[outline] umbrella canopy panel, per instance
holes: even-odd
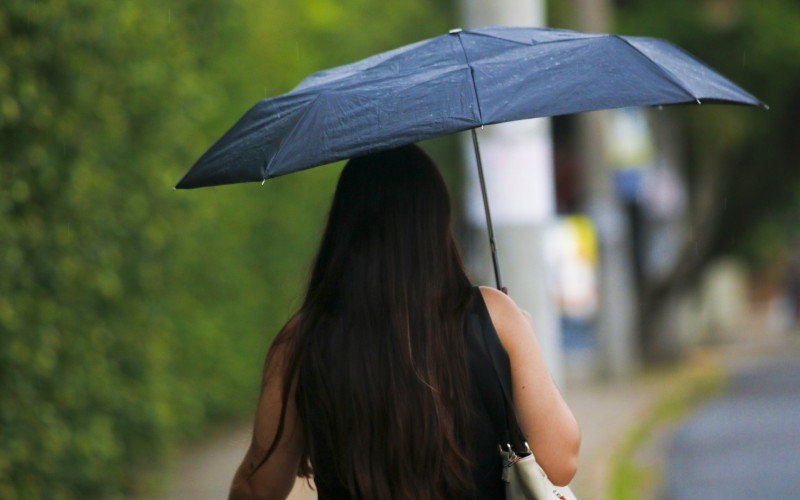
[[[449,34],[418,42],[353,63],[313,74],[288,93],[258,102],[197,161],[176,187],[187,188],[263,180],[344,159],[494,123],[620,107],[676,104],[708,101],[755,105],[763,103],[678,47],[659,39],[582,33],[544,28],[489,27],[471,30],[454,30]]]

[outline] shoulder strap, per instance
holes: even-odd
[[[508,356],[498,337],[482,295],[478,286],[473,286],[477,308],[479,315],[482,344],[490,360],[502,391],[504,404],[504,412],[506,423],[503,434],[505,442],[498,443],[504,447],[509,444],[521,455],[527,453],[526,439],[520,428],[517,420],[512,397],[510,367]]]

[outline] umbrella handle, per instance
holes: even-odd
[[[474,127],[471,131],[479,179],[483,202],[487,225],[490,249],[496,281],[497,289],[508,295],[507,288],[502,285],[502,279],[500,271],[491,215],[483,170],[481,157],[476,130]]]

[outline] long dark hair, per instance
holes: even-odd
[[[472,485],[467,449],[469,384],[463,322],[472,289],[452,233],[450,196],[440,173],[428,155],[414,144],[349,160],[342,170],[301,309],[289,322],[297,327],[283,329],[272,346],[283,345],[287,352],[280,423],[275,438],[262,463],[272,454],[283,432],[286,403],[295,382],[298,414],[305,427],[307,447],[299,475],[309,475],[309,447],[313,439],[323,440],[334,455],[331,466],[350,495],[357,498],[437,498],[462,494]],[[315,418],[317,432],[312,437],[307,421]]]

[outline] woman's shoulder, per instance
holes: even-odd
[[[513,299],[501,291],[493,287],[481,285],[478,288],[488,306],[503,307],[509,305],[507,304],[515,305]]]
[[[498,319],[501,323],[506,319],[506,315],[512,315],[520,310],[513,299],[503,292],[495,288],[487,286],[479,286],[478,288],[495,325],[497,326]]]
[[[532,328],[529,314],[521,309],[511,297],[499,290],[486,286],[480,286],[479,289],[493,324],[503,346],[509,354],[516,349],[520,342],[531,333]]]

